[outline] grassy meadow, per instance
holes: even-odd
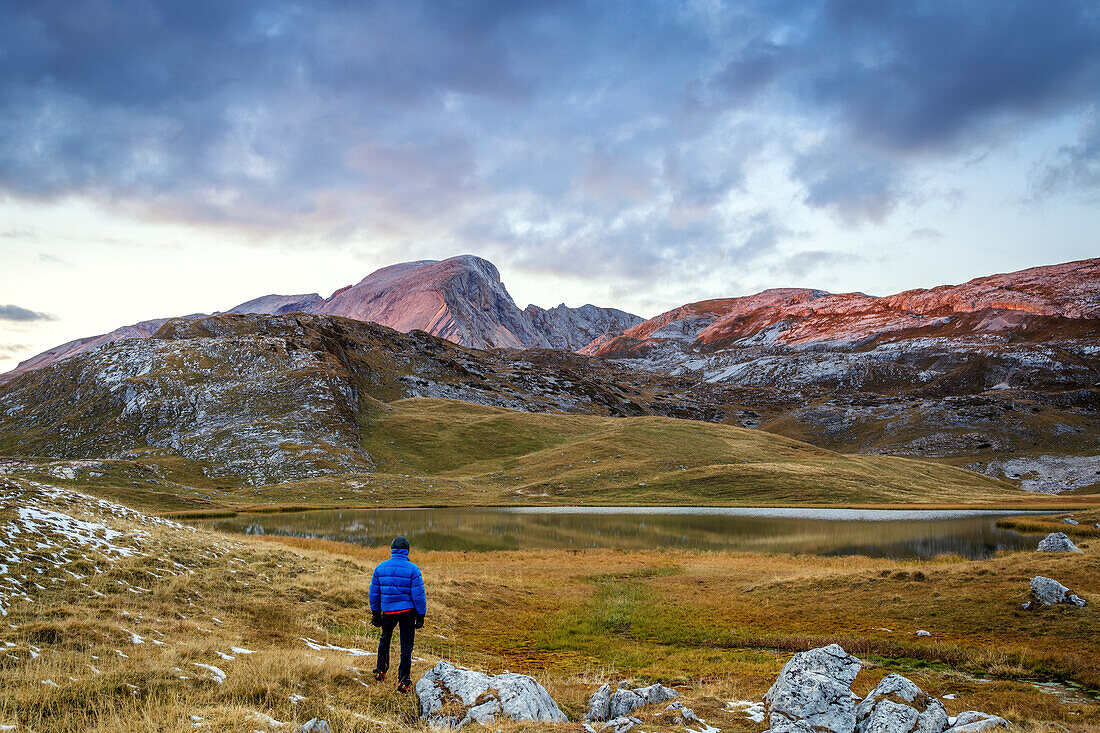
[[[428,624],[418,635],[414,679],[440,658],[493,673],[508,670],[532,674],[544,684],[573,721],[582,716],[587,696],[603,681],[663,682],[674,685],[700,716],[727,732],[759,732],[766,728],[727,706],[732,701],[761,699],[790,653],[835,641],[867,662],[854,688],[863,695],[888,671],[902,672],[934,695],[956,695],[944,703],[952,714],[973,708],[1005,716],[1028,732],[1100,730],[1100,707],[1095,702],[1066,704],[1029,684],[1028,679],[1054,679],[1100,688],[1100,559],[1085,540],[1085,555],[1059,556],[1027,552],[969,561],[951,555],[924,561],[718,552],[629,551],[413,552],[429,588]],[[140,553],[105,564],[83,548],[68,571],[46,569],[30,599],[13,602],[0,632],[0,724],[36,731],[182,731],[206,728],[230,731],[280,730],[318,716],[327,719],[335,732],[419,727],[415,697],[397,695],[393,681],[378,685],[371,678],[377,634],[369,624],[367,597],[371,569],[388,551],[320,540],[234,537],[162,523],[146,527]],[[1089,607],[1021,610],[1030,576],[1053,575],[1089,600]],[[670,730],[654,708],[642,711],[646,730]],[[14,511],[10,504],[0,510],[0,524]]]

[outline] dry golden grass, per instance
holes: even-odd
[[[415,678],[440,658],[492,672],[517,671],[536,675],[574,721],[582,714],[587,696],[601,682],[625,679],[674,683],[697,713],[728,733],[764,729],[725,708],[730,700],[760,699],[791,652],[836,640],[869,663],[854,688],[864,694],[888,671],[901,671],[934,695],[955,694],[946,704],[951,713],[973,708],[1004,715],[1028,731],[1086,731],[1100,728],[1098,705],[1064,705],[1020,678],[1051,676],[1100,686],[1100,561],[1092,548],[1074,557],[1019,553],[977,562],[951,558],[904,562],[871,558],[648,551],[415,552],[429,588],[428,624],[417,640]],[[419,727],[415,699],[371,680],[374,659],[327,646],[374,651],[377,638],[366,609],[370,572],[387,551],[320,540],[234,538],[156,524],[140,556],[119,559],[81,580],[52,583],[12,606],[1,632],[0,721],[37,731],[194,731],[192,715],[212,729],[233,731],[276,730],[262,716],[297,725],[315,716],[327,719],[335,732]],[[1021,611],[1029,576],[1042,573],[1059,579],[1090,600],[1088,608]],[[646,730],[671,730],[654,709],[645,711]],[[199,664],[217,666],[227,674],[221,685]],[[930,640],[913,636],[918,627],[932,631]],[[306,637],[327,648],[309,648]]]

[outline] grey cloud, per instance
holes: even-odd
[[[5,321],[27,322],[38,321],[51,321],[56,320],[55,316],[31,310],[16,305],[8,304],[6,305],[0,305],[0,320]]]
[[[845,143],[827,142],[796,156],[792,172],[794,177],[802,182],[806,191],[805,202],[812,206],[832,210],[850,225],[866,220],[881,222],[907,194],[897,166],[890,161],[865,154]]]
[[[912,230],[907,236],[907,239],[914,240],[930,240],[943,239],[945,236],[943,232],[937,229],[928,227],[923,227]]]
[[[262,238],[306,232],[310,238],[398,248],[409,242],[451,250],[492,249],[519,263],[563,273],[645,279],[667,272],[692,277],[719,265],[759,261],[793,236],[773,214],[730,221],[722,206],[743,191],[761,149],[768,147],[804,188],[804,203],[834,212],[846,223],[881,222],[910,196],[911,163],[981,140],[1001,120],[1047,119],[1072,112],[1100,92],[1100,19],[1089,2],[1008,0],[1001,3],[751,0],[734,4],[553,2],[405,0],[238,3],[221,0],[0,1],[0,191],[31,198],[79,194],[152,217],[175,217],[244,228]],[[1084,139],[1080,150],[1065,150],[1058,179],[1078,188],[1091,186],[1095,171]]]
[[[1100,195],[1100,116],[1094,110],[1075,144],[1061,147],[1049,162],[1042,166],[1032,177],[1031,188],[1034,195],[1039,196],[1058,194],[1080,195],[1091,199]]]

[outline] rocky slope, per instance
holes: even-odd
[[[530,411],[577,412],[606,415],[656,414],[679,403],[675,395],[658,396],[630,384],[629,373],[599,360],[556,351],[479,351],[462,347],[422,332],[403,334],[381,325],[337,317],[296,313],[284,315],[232,314],[167,321],[152,337],[119,340],[14,378],[0,386],[0,455],[47,456],[62,458],[136,458],[151,452],[180,456],[197,464],[204,475],[242,476],[257,484],[325,474],[371,470],[373,461],[360,445],[359,416],[381,402],[410,397],[442,397]]]
[[[357,284],[344,287],[325,300],[317,294],[261,296],[229,309],[228,313],[284,314],[298,312],[340,316],[380,324],[404,332],[421,330],[464,346],[476,348],[553,348],[575,351],[604,334],[615,333],[642,323],[642,318],[616,309],[587,305],[574,309],[562,304],[547,311],[532,304],[521,311],[507,291],[494,264],[478,257],[464,255],[441,261],[424,260],[393,265],[372,273]],[[151,337],[168,319],[164,318],[123,327],[106,334],[75,340],[29,358],[0,379],[37,369],[113,341]],[[205,314],[194,314],[185,318],[201,318]]]
[[[607,336],[583,349],[588,353],[616,357],[644,356],[669,344],[690,354],[749,346],[775,346],[796,349],[845,348],[918,339],[1003,338],[1018,332],[1036,339],[1049,338],[1068,339],[1093,337],[1100,314],[1100,258],[978,278],[957,286],[943,286],[928,290],[913,290],[886,297],[873,297],[861,293],[835,294],[809,289],[776,289],[749,296],[692,303],[657,316],[618,335]]]

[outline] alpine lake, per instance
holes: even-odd
[[[990,557],[1001,551],[1034,550],[1041,537],[996,527],[999,517],[1022,515],[1020,511],[965,510],[664,507],[525,507],[507,508],[348,509],[246,514],[195,523],[230,533],[317,538],[370,546],[388,546],[394,536],[405,535],[418,550],[477,551],[604,548],[620,550],[647,550],[662,549],[802,554],[826,556],[861,555],[899,559],[928,558],[951,553],[971,560]]]

